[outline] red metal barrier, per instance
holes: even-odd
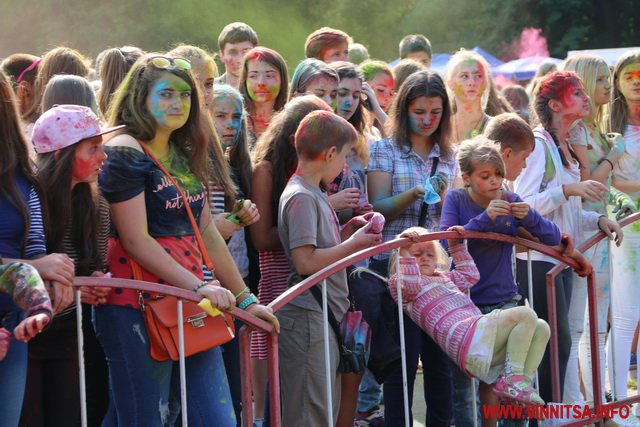
[[[614,405],[633,403],[640,401],[640,395],[603,405],[601,391],[603,385],[600,376],[600,359],[598,337],[598,327],[595,273],[591,273],[587,278],[588,294],[588,310],[590,334],[591,361],[594,407],[599,408]],[[555,277],[568,266],[562,261],[547,273],[546,278],[547,301],[549,317],[549,325],[551,329],[550,348],[551,371],[552,377],[552,394],[554,402],[560,402],[561,393],[560,386],[559,359],[559,349],[558,345],[555,288]],[[605,233],[600,231],[581,244],[578,248],[583,253],[607,237]],[[619,225],[623,227],[640,220],[640,212],[627,217],[620,221]],[[583,420],[565,424],[565,426],[578,426],[591,424],[595,422],[599,425],[603,418],[597,419]]]
[[[355,253],[328,266],[294,286],[290,288],[268,305],[276,312],[301,294],[333,274],[344,269],[349,266],[377,254],[398,248],[412,242],[409,238],[402,238],[393,240]],[[552,248],[539,243],[498,233],[464,232],[461,237],[457,232],[442,231],[420,236],[419,241],[441,240],[450,238],[485,239],[520,245],[526,248],[534,250],[559,260],[575,269],[579,266],[573,259],[563,256]],[[281,423],[280,405],[275,405],[273,401],[280,399],[278,359],[276,336],[271,335],[274,339],[268,346],[268,353],[270,392],[271,405],[270,403],[271,426],[280,427]],[[253,420],[243,416],[245,425],[252,425]],[[250,383],[251,379],[243,378],[243,382]],[[247,388],[247,384],[243,384],[243,389]],[[247,353],[241,357],[249,357]]]

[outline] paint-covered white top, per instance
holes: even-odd
[[[617,163],[613,170],[614,179],[631,181],[640,180],[640,126],[627,125],[624,130],[625,151]],[[640,198],[640,191],[628,194],[637,202]]]
[[[528,165],[514,182],[514,191],[534,209],[547,219],[555,223],[561,231],[570,235],[573,239],[576,246],[581,242],[586,232],[597,231],[597,223],[600,215],[595,212],[589,212],[582,209],[581,197],[575,196],[565,197],[563,192],[562,185],[575,183],[580,181],[580,174],[578,162],[571,162],[568,168],[563,167],[559,152],[550,134],[541,128],[536,128],[534,132],[535,138],[535,148],[526,161]],[[545,172],[546,164],[545,146],[550,151],[555,173],[548,183],[545,190],[541,191],[541,186]],[[558,263],[555,259],[536,252],[532,252],[532,260]],[[526,259],[526,253],[516,255],[521,259]]]

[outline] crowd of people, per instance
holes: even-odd
[[[79,365],[72,284],[76,276],[131,278],[193,290],[224,312],[236,307],[272,324],[278,336],[283,426],[405,426],[401,356],[406,361],[410,409],[417,370],[422,365],[427,427],[495,426],[498,420],[482,418],[475,402],[531,404],[552,403],[546,275],[559,261],[534,251],[530,270],[526,254],[507,242],[459,238],[464,231],[495,232],[537,241],[576,261],[580,269],[564,269],[555,282],[562,403],[582,403],[609,390],[592,390],[586,276],[593,270],[597,284],[598,341],[603,379],[607,368],[613,398],[624,399],[633,343],[640,316],[637,264],[640,247],[640,226],[634,224],[623,231],[616,221],[636,211],[640,202],[640,51],[627,51],[611,69],[602,58],[587,53],[569,58],[557,69],[542,69],[526,88],[516,85],[499,90],[484,57],[463,48],[452,57],[443,76],[429,69],[432,45],[424,35],[408,35],[399,42],[400,63],[391,68],[341,30],[325,27],[310,34],[304,46],[306,59],[290,69],[278,51],[260,45],[256,31],[239,21],[221,30],[216,55],[192,45],[178,45],[168,52],[147,52],[132,46],[105,49],[93,61],[63,45],[38,56],[16,52],[0,62],[0,409],[0,426],[80,425]],[[237,340],[186,357],[188,408],[181,407],[178,362],[153,358],[144,318],[145,305],[157,300],[156,295],[113,287],[81,287],[88,424],[94,426],[180,426],[184,408],[191,425],[242,426],[240,359]],[[372,332],[367,368],[341,373],[341,329],[330,327],[329,355],[324,351],[322,301],[316,290],[306,291],[275,313],[267,306],[283,292],[335,261],[398,236],[412,243],[330,276],[327,282],[328,315],[337,324],[353,309],[361,311]],[[254,331],[251,337],[254,426],[268,425],[267,334]],[[401,288],[406,352],[400,355],[396,305]],[[609,236],[584,255],[574,248],[599,230]],[[424,241],[423,236],[442,229],[459,235],[443,242]],[[638,427],[640,421],[633,415],[608,421]],[[326,379],[331,383],[331,406],[326,397]],[[503,420],[516,426],[537,420]],[[325,356],[331,360],[331,372],[325,371]]]

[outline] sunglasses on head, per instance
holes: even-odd
[[[167,69],[173,67],[183,70],[187,71],[192,68],[190,61],[184,58],[176,57],[169,57],[160,55],[156,55],[148,58],[148,63],[150,63],[157,68],[162,69]]]

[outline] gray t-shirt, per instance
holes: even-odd
[[[278,226],[279,235],[293,272],[289,280],[290,287],[304,280],[295,270],[291,256],[291,250],[302,246],[311,245],[317,248],[328,248],[333,247],[341,243],[340,232],[336,215],[329,203],[327,195],[318,188],[306,183],[300,176],[294,176],[290,180],[280,198]],[[327,278],[327,284],[328,304],[339,323],[349,307],[346,271],[343,270]],[[321,307],[308,290],[290,303],[296,306],[314,311],[321,312]]]

